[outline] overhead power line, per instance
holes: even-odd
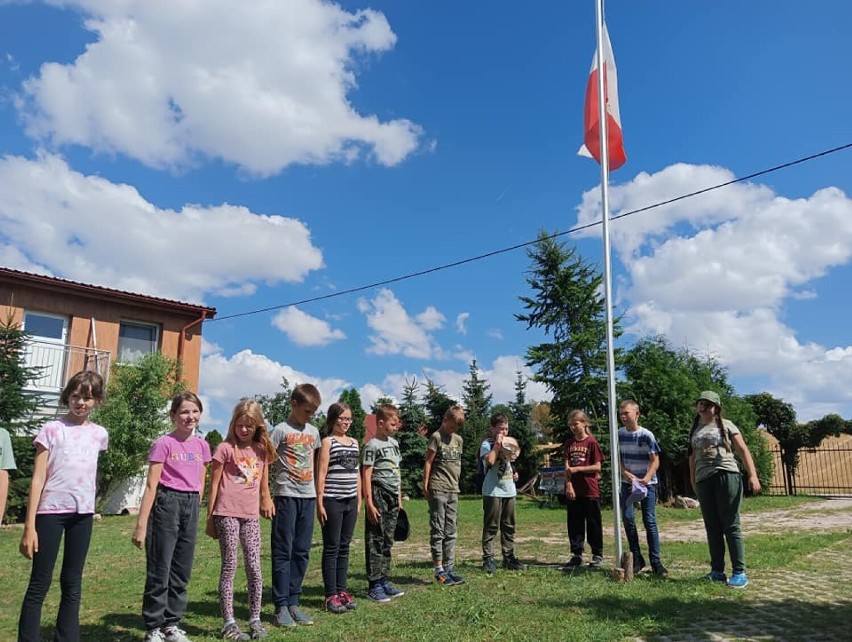
[[[254,315],[290,307],[312,303],[373,289],[464,265],[534,245],[544,239],[551,239],[579,232],[602,224],[602,221],[595,221],[539,238],[430,268],[319,296],[214,318],[206,321],[208,323]],[[852,143],[845,144],[721,183],[613,216],[610,220],[617,220],[664,206],[755,178],[852,148]]]

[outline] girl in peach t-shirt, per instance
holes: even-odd
[[[213,460],[206,533],[219,541],[222,563],[219,585],[219,596],[223,619],[222,638],[228,640],[244,640],[265,637],[266,632],[260,621],[262,590],[262,576],[260,558],[260,534],[259,515],[269,518],[275,513],[268,483],[268,462],[275,458],[275,449],[270,442],[261,407],[254,399],[243,399],[234,408],[226,439],[216,449]],[[233,589],[237,563],[238,547],[241,543],[248,582],[250,636],[242,631],[235,621],[233,605]]]

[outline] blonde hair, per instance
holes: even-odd
[[[237,421],[242,417],[248,418],[256,428],[252,438],[253,442],[260,444],[265,451],[264,456],[267,462],[273,461],[276,457],[276,450],[270,439],[260,403],[254,399],[243,398],[235,405],[225,441],[235,447],[238,445],[235,430]]]

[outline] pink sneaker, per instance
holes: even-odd
[[[339,614],[347,612],[347,607],[342,603],[339,595],[333,595],[326,598],[324,602],[324,606],[326,610],[332,613]]]
[[[342,604],[349,610],[354,610],[357,608],[357,604],[353,597],[347,592],[343,590],[338,596]]]

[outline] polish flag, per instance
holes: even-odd
[[[609,171],[620,167],[626,162],[618,101],[617,72],[613,52],[605,24],[603,30],[603,56],[604,89],[607,126]],[[590,157],[601,163],[601,149],[599,123],[598,59],[599,51],[596,49],[587,85],[584,110],[584,144],[577,153],[580,155]]]

